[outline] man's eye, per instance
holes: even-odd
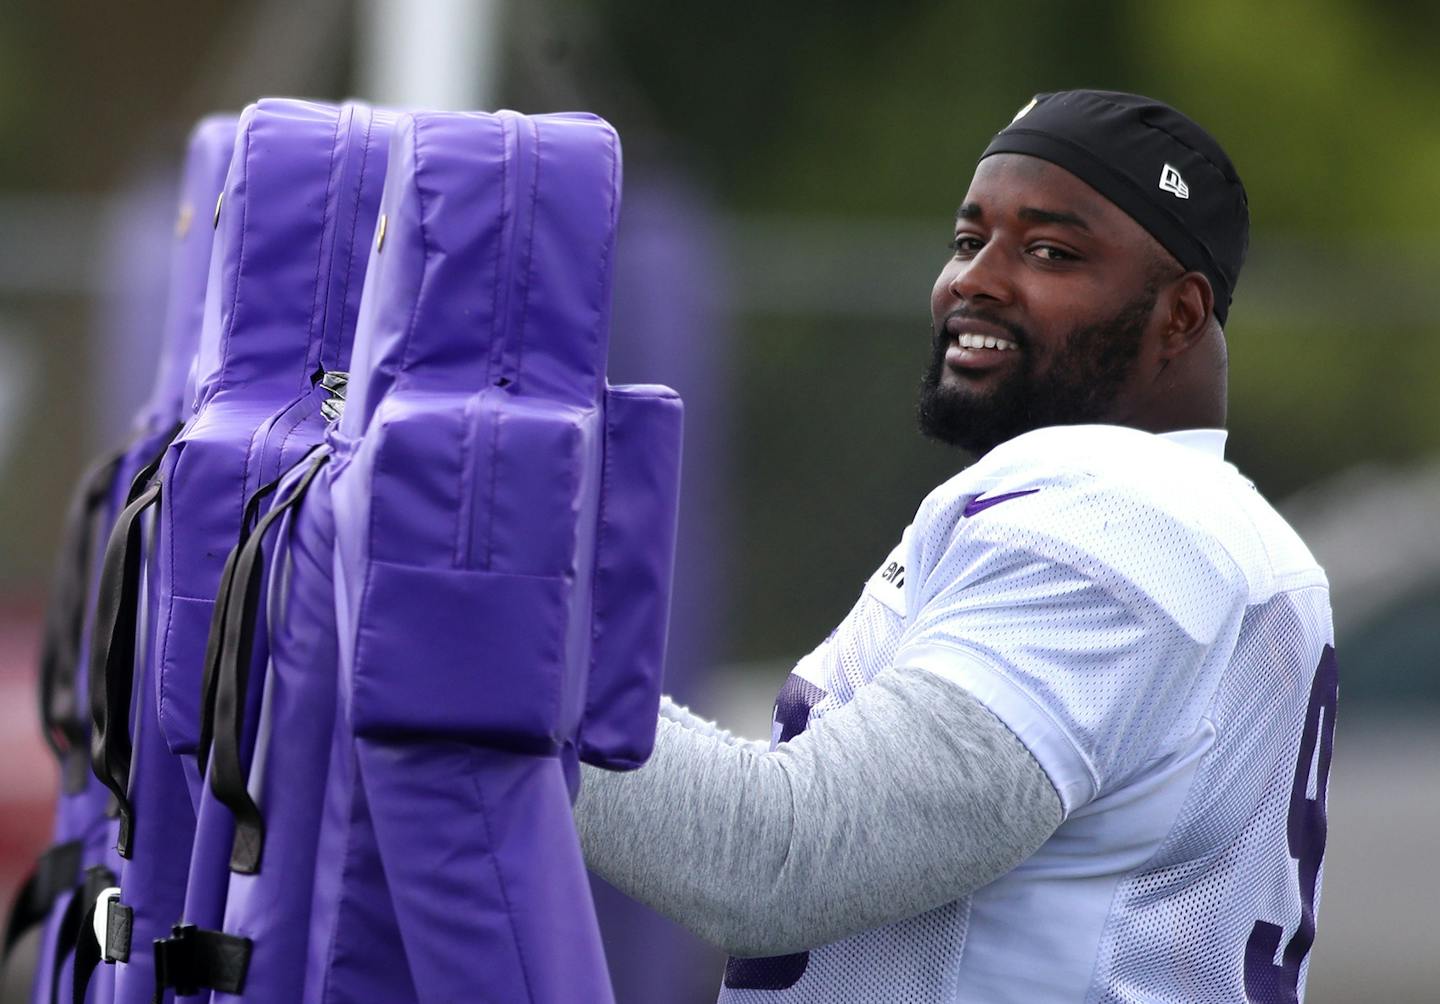
[[[983,242],[978,238],[968,235],[958,235],[947,245],[955,252],[961,254],[972,254],[978,252],[983,246]]]
[[[1054,262],[1076,260],[1078,256],[1072,253],[1051,245],[1036,245],[1029,250],[1031,254],[1043,260]]]

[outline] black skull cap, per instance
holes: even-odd
[[[1223,326],[1248,247],[1249,213],[1245,189],[1230,159],[1215,139],[1194,121],[1163,102],[1135,94],[1093,90],[1071,90],[1036,95],[990,142],[980,159],[999,153],[1025,154],[1047,160],[1081,179],[1139,223],[1185,268],[1207,275],[1215,294],[1214,313]]]

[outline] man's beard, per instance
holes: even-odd
[[[1057,351],[1043,376],[1034,374],[1036,344],[1022,328],[979,313],[965,315],[1006,327],[1021,345],[1015,371],[988,393],[941,385],[949,342],[943,323],[933,332],[932,359],[922,378],[917,413],[921,433],[979,456],[1019,434],[1049,426],[1098,422],[1110,414],[1116,398],[1135,361],[1158,291],[1151,285],[1138,297],[1123,307],[1108,321],[1075,329]]]

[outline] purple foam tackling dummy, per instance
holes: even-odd
[[[605,1000],[611,996],[557,755],[581,719],[589,627],[588,583],[593,564],[610,260],[619,195],[619,143],[598,119],[510,115],[414,115],[404,125],[385,205],[394,273],[382,257],[376,290],[418,265],[408,327],[386,327],[369,342],[378,376],[396,359],[394,384],[378,403],[354,459],[337,477],[337,516],[344,591],[363,584],[339,625],[354,646],[342,670],[349,685],[358,764],[416,991],[422,1000],[456,998],[478,983],[494,999]],[[366,496],[368,520],[351,524],[341,506],[356,489]],[[447,203],[472,207],[466,214],[444,212]]]
[[[673,539],[680,405],[666,388],[607,388],[604,379],[611,269],[620,184],[619,142],[608,125],[593,117],[422,113],[401,118],[380,217],[385,238],[369,270],[350,399],[340,422],[332,491],[337,532],[337,612],[342,698],[333,771],[346,770],[350,808],[362,803],[419,999],[472,999],[478,988],[495,1000],[602,1001],[611,997],[570,810],[564,761],[591,735],[594,758],[633,766],[652,742]],[[327,868],[318,879],[307,998],[336,1001],[362,998],[322,996],[333,962],[322,954],[351,928],[320,900],[343,900],[361,872]],[[635,504],[658,544],[632,538],[637,527],[605,506]],[[627,624],[612,611],[629,583],[642,614]],[[627,639],[640,648],[640,671],[620,670],[614,658]],[[353,761],[342,757],[346,731],[353,735]],[[640,545],[638,559],[620,552],[625,541]]]
[[[329,469],[325,464],[324,448],[286,475],[276,493],[281,501],[294,500],[277,528],[275,545],[266,571],[268,665],[259,681],[252,675],[252,689],[263,689],[254,755],[249,766],[248,788],[254,792],[265,829],[251,868],[229,873],[223,929],[226,935],[250,942],[249,968],[241,985],[213,995],[214,1002],[303,1000],[307,943],[321,815],[330,761],[336,703],[337,664],[334,594],[334,522],[329,499]],[[405,999],[388,992],[385,1000]]]
[[[356,102],[337,107],[267,100],[258,106],[263,114],[283,114],[283,142],[291,146],[297,171],[302,157],[311,159],[318,200],[271,209],[310,214],[324,225],[309,251],[320,250],[319,266],[310,263],[311,287],[304,291],[309,336],[305,351],[282,364],[307,368],[309,385],[320,372],[337,375],[347,364],[383,179],[392,115]],[[208,694],[213,695],[213,731],[206,784],[200,791],[197,825],[185,899],[183,922],[201,931],[223,933],[237,827],[235,811],[254,811],[243,782],[258,732],[272,729],[260,719],[276,695],[266,692],[267,669],[271,656],[265,604],[251,603],[252,621],[245,621],[245,594],[238,587],[233,596],[219,596],[206,645]],[[264,505],[251,505],[256,515],[288,499],[327,427],[324,407],[339,388],[329,383],[312,388],[301,423],[292,425],[281,412],[276,423],[286,431],[278,443],[272,438],[260,448],[259,466],[268,472],[271,461],[288,470],[271,490]],[[303,832],[318,814],[329,734],[315,723],[328,721],[328,711],[297,724],[283,716],[279,727],[297,743],[284,768],[300,787],[297,813],[281,810],[282,820]],[[298,627],[300,645],[289,648],[286,666],[326,681],[333,706],[333,659],[311,662],[310,642],[322,642],[324,625],[306,621],[303,614],[284,623]],[[308,873],[291,868],[284,854],[292,842],[281,835],[278,861],[267,877],[282,880],[286,902],[309,898]],[[286,985],[278,971],[248,981],[256,992],[252,1000],[298,999],[298,993],[278,990]],[[218,656],[219,635],[246,632],[245,646],[227,663]],[[183,970],[193,965],[188,946],[171,938],[161,948]],[[265,920],[270,925],[291,923],[303,949],[304,915],[274,911]],[[274,520],[271,516],[258,525],[252,542],[267,558],[273,549],[273,539],[261,530]],[[196,993],[177,994],[176,1002],[210,1000],[205,978]],[[265,794],[281,799],[297,790],[271,786]],[[276,941],[271,938],[259,953],[262,964]],[[228,620],[218,609],[227,599],[232,601]],[[313,833],[299,842],[313,853]],[[303,781],[314,778],[307,797]]]
[[[326,423],[320,408],[331,396],[319,384],[323,373],[347,370],[365,257],[353,253],[355,233],[369,234],[362,195],[378,189],[384,166],[384,144],[372,133],[385,118],[356,103],[342,107],[270,98],[246,109],[221,207],[197,369],[196,414],[172,447],[161,475],[168,483],[163,506],[176,535],[162,534],[158,558],[159,621],[156,628],[157,696],[164,735],[173,753],[194,754],[199,740],[199,688],[195,667],[202,665],[218,579],[226,556],[239,537],[243,507],[256,490],[277,478],[319,441]]]
[[[273,493],[274,507],[226,564],[234,576],[227,615],[213,619],[210,649],[218,652],[208,784],[202,793],[184,920],[203,932],[246,942],[241,977],[199,984],[216,987],[215,1000],[301,1000],[312,870],[328,760],[335,697],[334,610],[330,554],[334,551],[326,488],[312,477],[322,471],[326,451],[310,453],[281,478]],[[336,157],[362,165],[362,170],[339,173],[344,183],[330,195],[330,214],[343,223],[334,245],[332,272],[342,269],[350,276],[342,299],[331,297],[326,313],[345,320],[344,342],[350,342],[380,196],[391,116],[353,104],[344,110],[349,119],[338,132]],[[162,950],[183,959],[188,947],[171,939]],[[276,574],[270,602],[262,602],[271,570]],[[211,999],[205,994],[177,996],[177,1001]]]
[[[131,953],[117,968],[116,1000],[147,1002],[155,991],[152,944],[192,907],[219,925],[225,874],[187,896],[186,882],[201,781],[195,755],[199,740],[199,704],[210,617],[224,558],[242,534],[247,501],[318,442],[326,423],[321,409],[329,397],[320,377],[348,366],[349,340],[361,278],[348,248],[359,207],[354,195],[368,160],[349,151],[365,147],[372,123],[368,110],[277,99],[252,106],[242,116],[222,200],[214,206],[215,239],[196,369],[195,412],[167,451],[155,483],[158,496],[154,558],[142,563],[149,617],[134,668],[136,702],[133,765],[128,781],[128,811],[121,811],[121,843],[128,851],[121,877],[122,901],[130,915]]]
[[[236,118],[217,114],[199,122],[189,137],[181,180],[170,260],[165,322],[158,368],[150,396],[136,417],[130,442],[93,470],[85,488],[94,501],[81,516],[90,525],[86,535],[100,546],[84,546],[77,556],[83,567],[93,567],[116,515],[123,509],[132,480],[166,446],[178,423],[190,413],[182,388],[195,359],[212,240],[205,218],[221,189],[233,146]],[[49,1002],[54,994],[67,1001],[71,993],[70,957],[79,917],[62,933],[67,906],[82,895],[85,870],[105,865],[115,839],[114,825],[105,812],[110,793],[88,769],[88,664],[96,582],[82,574],[83,585],[73,598],[78,607],[66,616],[74,617],[75,642],[58,671],[66,676],[75,718],[75,751],[83,761],[83,771],[66,770],[66,784],[57,804],[56,842],[79,844],[78,866],[73,887],[56,901],[46,919],[32,987],[32,1002]]]

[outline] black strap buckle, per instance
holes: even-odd
[[[156,1000],[160,999],[165,989],[173,989],[177,995],[195,994],[204,988],[232,994],[242,994],[253,945],[252,940],[198,927],[192,924],[175,924],[170,937],[155,940]]]
[[[99,907],[99,902],[103,902],[105,911],[104,930],[105,937],[101,942],[101,957],[106,963],[129,962],[132,944],[133,909],[118,900],[118,889],[116,894],[107,896],[103,895],[101,901],[97,901],[97,911]]]

